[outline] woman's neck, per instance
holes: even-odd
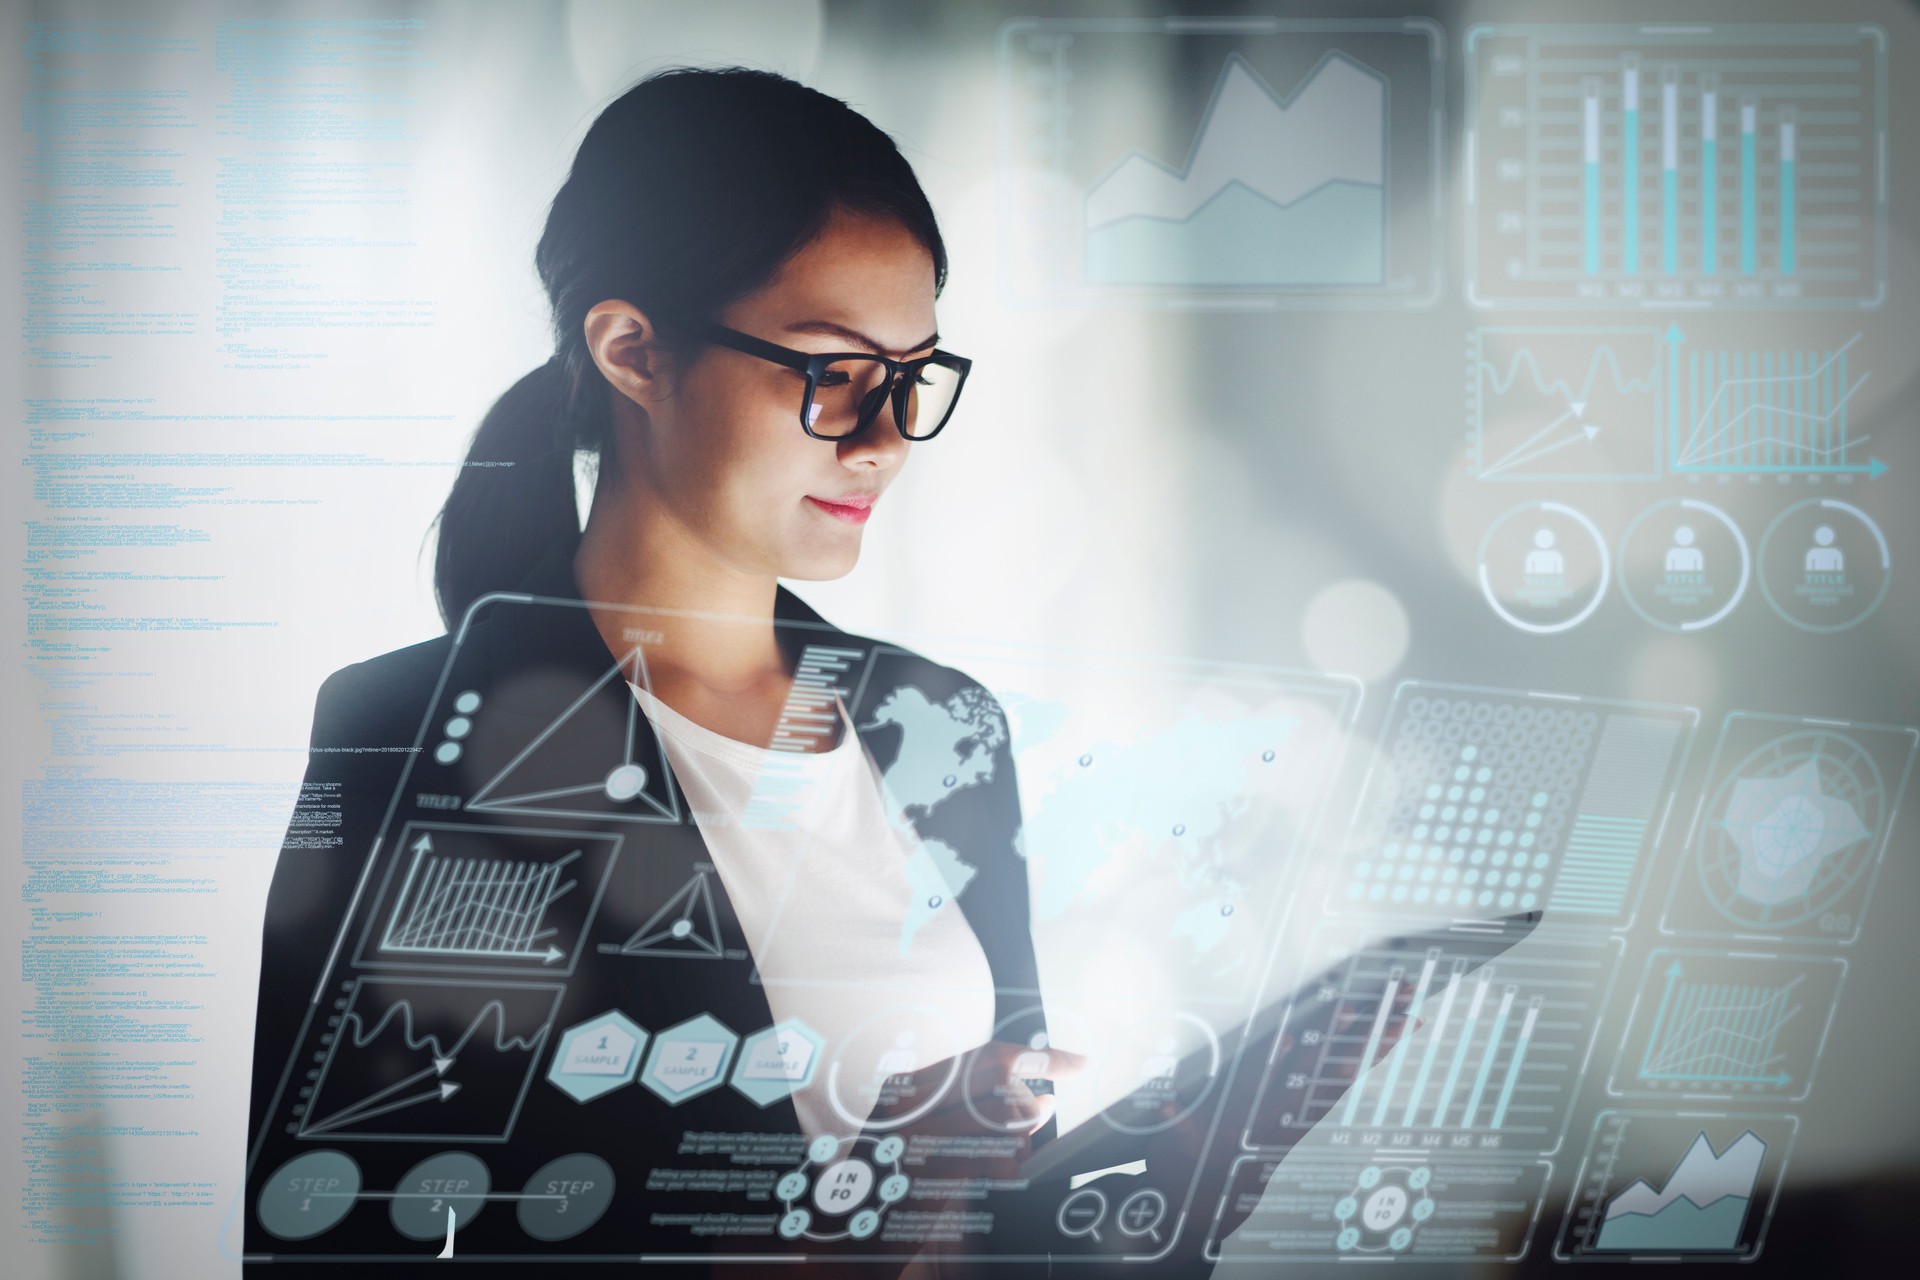
[[[621,500],[603,488],[596,498],[573,561],[576,582],[611,653],[624,657],[635,645],[626,632],[637,629],[660,633],[645,647],[649,670],[672,685],[690,680],[714,692],[745,692],[791,674],[774,630],[774,606],[779,584],[773,575],[746,572],[716,555],[657,502]],[[725,619],[647,616],[618,606],[691,611],[727,615]]]

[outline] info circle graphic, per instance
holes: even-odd
[[[804,1163],[782,1176],[775,1185],[775,1195],[784,1208],[775,1228],[782,1239],[825,1241],[869,1239],[878,1233],[886,1211],[906,1197],[912,1183],[900,1164],[906,1141],[897,1135],[860,1134],[850,1139],[824,1133],[810,1141]]]
[[[1618,574],[1622,596],[1643,620],[1666,631],[1689,632],[1708,628],[1727,617],[1744,596],[1752,576],[1752,559],[1746,540],[1731,516],[1715,506],[1690,498],[1673,498],[1654,504],[1634,518],[1621,538],[1618,554]]]
[[[1339,1252],[1355,1254],[1394,1254],[1406,1252],[1412,1244],[1417,1227],[1431,1217],[1436,1207],[1433,1199],[1425,1193],[1433,1175],[1427,1166],[1368,1165],[1361,1171],[1352,1190],[1334,1204],[1334,1218],[1341,1224],[1335,1240]]]
[[[1710,821],[1699,853],[1698,872],[1709,901],[1729,920],[1744,928],[1770,930],[1801,924],[1837,908],[1871,870],[1886,806],[1885,783],[1878,765],[1869,753],[1845,735],[1826,730],[1805,730],[1781,736],[1755,750],[1728,772],[1710,800]]]
[[[1533,634],[1553,634],[1569,630],[1588,619],[1604,597],[1612,571],[1606,542],[1597,526],[1584,513],[1562,503],[1542,500],[1526,502],[1506,512],[1490,526],[1479,547],[1476,569],[1483,596],[1496,615],[1515,628]]]
[[[1892,575],[1889,542],[1875,522],[1861,508],[1835,498],[1809,498],[1786,508],[1769,524],[1760,541],[1758,553],[1760,589],[1770,606],[1788,622],[1807,631],[1825,633],[1846,630],[1870,617],[1885,599]]]

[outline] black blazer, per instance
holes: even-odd
[[[580,599],[568,545],[555,547],[513,594],[486,597],[457,632],[341,668],[324,681],[316,699],[308,770],[273,876],[266,914],[256,1020],[244,1217],[248,1260],[353,1260],[356,1276],[433,1265],[450,1204],[459,1215],[455,1259],[700,1257],[739,1244],[716,1233],[726,1214],[787,1252],[770,1227],[786,1208],[773,1183],[807,1159],[791,1101],[760,1102],[721,1081],[672,1105],[631,1079],[662,1032],[703,1016],[721,1025],[708,1040],[746,1040],[773,1022],[738,921],[658,747]],[[988,717],[975,749],[991,752],[987,776],[916,817],[921,837],[942,840],[974,871],[957,903],[982,944],[995,978],[997,1038],[1023,1041],[1042,1028],[1014,762],[998,703],[963,672],[835,628],[783,587],[775,603],[784,641],[845,664],[846,699],[865,746],[885,769],[902,748],[899,727],[869,724],[871,710],[895,688],[912,685],[933,704],[964,705]],[[596,1042],[612,1029],[609,1064],[555,1079],[570,1029],[585,1027]],[[630,1023],[647,1037],[623,1058],[620,1028]],[[640,765],[610,791],[607,764]],[[556,1174],[572,1196],[537,1199]],[[515,908],[552,899],[544,914]]]

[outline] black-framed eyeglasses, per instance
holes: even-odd
[[[781,346],[708,320],[699,320],[681,327],[693,337],[785,366],[804,375],[805,383],[799,411],[800,425],[809,436],[830,441],[856,435],[872,422],[884,404],[891,402],[895,424],[906,439],[923,442],[937,434],[951,416],[971,366],[971,359],[935,348],[929,355],[902,362],[869,352],[812,353]]]

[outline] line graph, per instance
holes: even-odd
[[[1800,1099],[1807,1095],[1827,1038],[1846,965],[1840,958],[1658,950],[1648,959],[1608,1091],[1618,1096]]]
[[[1644,1079],[1785,1083],[1791,1078],[1781,1067],[1786,1055],[1777,1046],[1782,1033],[1805,1009],[1796,997],[1805,975],[1797,975],[1780,986],[1681,982],[1682,966],[1674,962],[1639,1073]]]
[[[1675,473],[1851,473],[1877,476],[1886,470],[1885,463],[1859,453],[1871,436],[1850,434],[1850,405],[1870,375],[1849,367],[1849,356],[1863,336],[1857,333],[1833,350],[1719,351],[1685,350],[1685,332],[1673,324],[1662,338],[1667,351],[1671,468]]]
[[[331,1030],[323,1037],[324,1059],[296,1112],[300,1138],[367,1139],[410,1141],[504,1141],[508,1137],[554,1019],[564,988],[548,985],[374,978],[354,982]]]
[[[569,972],[604,892],[621,836],[605,833],[415,822],[404,828],[376,899],[356,963],[364,966],[449,967],[472,971],[521,972],[531,968],[554,972]]]
[[[1644,327],[1528,327],[1483,327],[1470,334],[1467,351],[1467,401],[1469,417],[1469,456],[1473,474],[1482,481],[1605,480],[1652,480],[1661,474],[1658,433],[1660,354],[1657,330]]]
[[[383,950],[499,956],[535,956],[557,959],[563,954],[551,941],[560,931],[543,923],[548,907],[576,890],[579,881],[561,875],[582,856],[576,849],[555,862],[521,861],[508,862],[434,855],[429,842],[416,856],[382,945]]]

